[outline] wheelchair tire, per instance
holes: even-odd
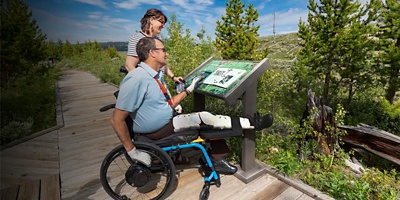
[[[145,170],[150,172],[150,178],[146,184],[140,187],[136,187],[129,184],[126,179],[126,173],[130,166],[136,164],[129,156],[122,145],[116,147],[108,153],[102,163],[100,171],[100,179],[103,187],[107,194],[114,199],[120,200],[131,199],[161,199],[166,196],[173,186],[175,179],[175,167],[171,159],[166,152],[157,146],[152,144],[141,142],[135,142],[136,148],[151,155],[152,163],[151,167]]]
[[[202,189],[201,194],[200,192],[199,199],[202,200],[207,200],[209,197],[210,193],[209,188],[211,187],[207,184],[205,184]]]

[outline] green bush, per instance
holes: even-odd
[[[347,110],[348,114],[345,119],[345,124],[352,125],[354,126],[360,123],[362,123],[377,127],[381,129],[396,135],[400,136],[400,102],[395,102],[392,106],[385,100],[378,101],[371,98],[365,98],[363,99],[353,100],[349,106]]]
[[[21,138],[32,133],[46,129],[56,125],[56,92],[55,87],[56,81],[60,75],[60,69],[52,65],[40,65],[34,66],[24,76],[20,76],[7,84],[3,84],[1,88],[1,125],[2,131],[1,144],[3,145],[16,139]],[[16,131],[12,131],[14,127]]]
[[[119,72],[120,65],[125,65],[125,59],[112,59],[108,56],[102,51],[100,51],[89,49],[83,51],[80,55],[75,55],[67,59],[62,60],[60,63],[61,66],[65,66],[81,70],[90,71],[94,75],[104,82],[109,82],[118,85],[123,78],[124,74]],[[112,93],[112,91],[109,92]]]

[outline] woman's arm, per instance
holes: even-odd
[[[180,82],[184,79],[183,78],[179,76],[180,77],[175,77],[174,73],[170,70],[168,66],[165,66],[165,73],[166,75],[174,80],[174,82]]]
[[[126,62],[125,66],[128,71],[128,72],[134,70],[136,67],[139,61],[138,57],[134,56],[131,56],[127,55],[126,58]]]

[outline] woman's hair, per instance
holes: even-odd
[[[149,9],[148,9],[146,13],[144,15],[141,20],[141,30],[145,32],[147,34],[149,34],[150,23],[150,19],[153,17],[157,19],[159,19],[164,18],[165,22],[166,23],[168,19],[167,18],[163,12],[157,9],[153,8]]]

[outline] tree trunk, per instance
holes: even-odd
[[[329,70],[325,75],[324,90],[323,94],[323,98],[325,102],[329,102],[328,97],[329,92],[329,88],[331,76],[331,71]]]
[[[386,93],[385,98],[391,103],[389,104],[393,104],[395,95],[396,95],[396,92],[399,88],[400,83],[398,79],[399,74],[400,70],[399,67],[397,70],[390,74],[389,80],[388,83],[389,85],[386,91]],[[393,63],[391,64],[395,65],[397,64]],[[397,65],[399,65],[398,63]]]
[[[353,91],[353,80],[354,79],[350,78],[348,89],[348,94],[347,105],[350,105],[350,103],[354,94]]]

